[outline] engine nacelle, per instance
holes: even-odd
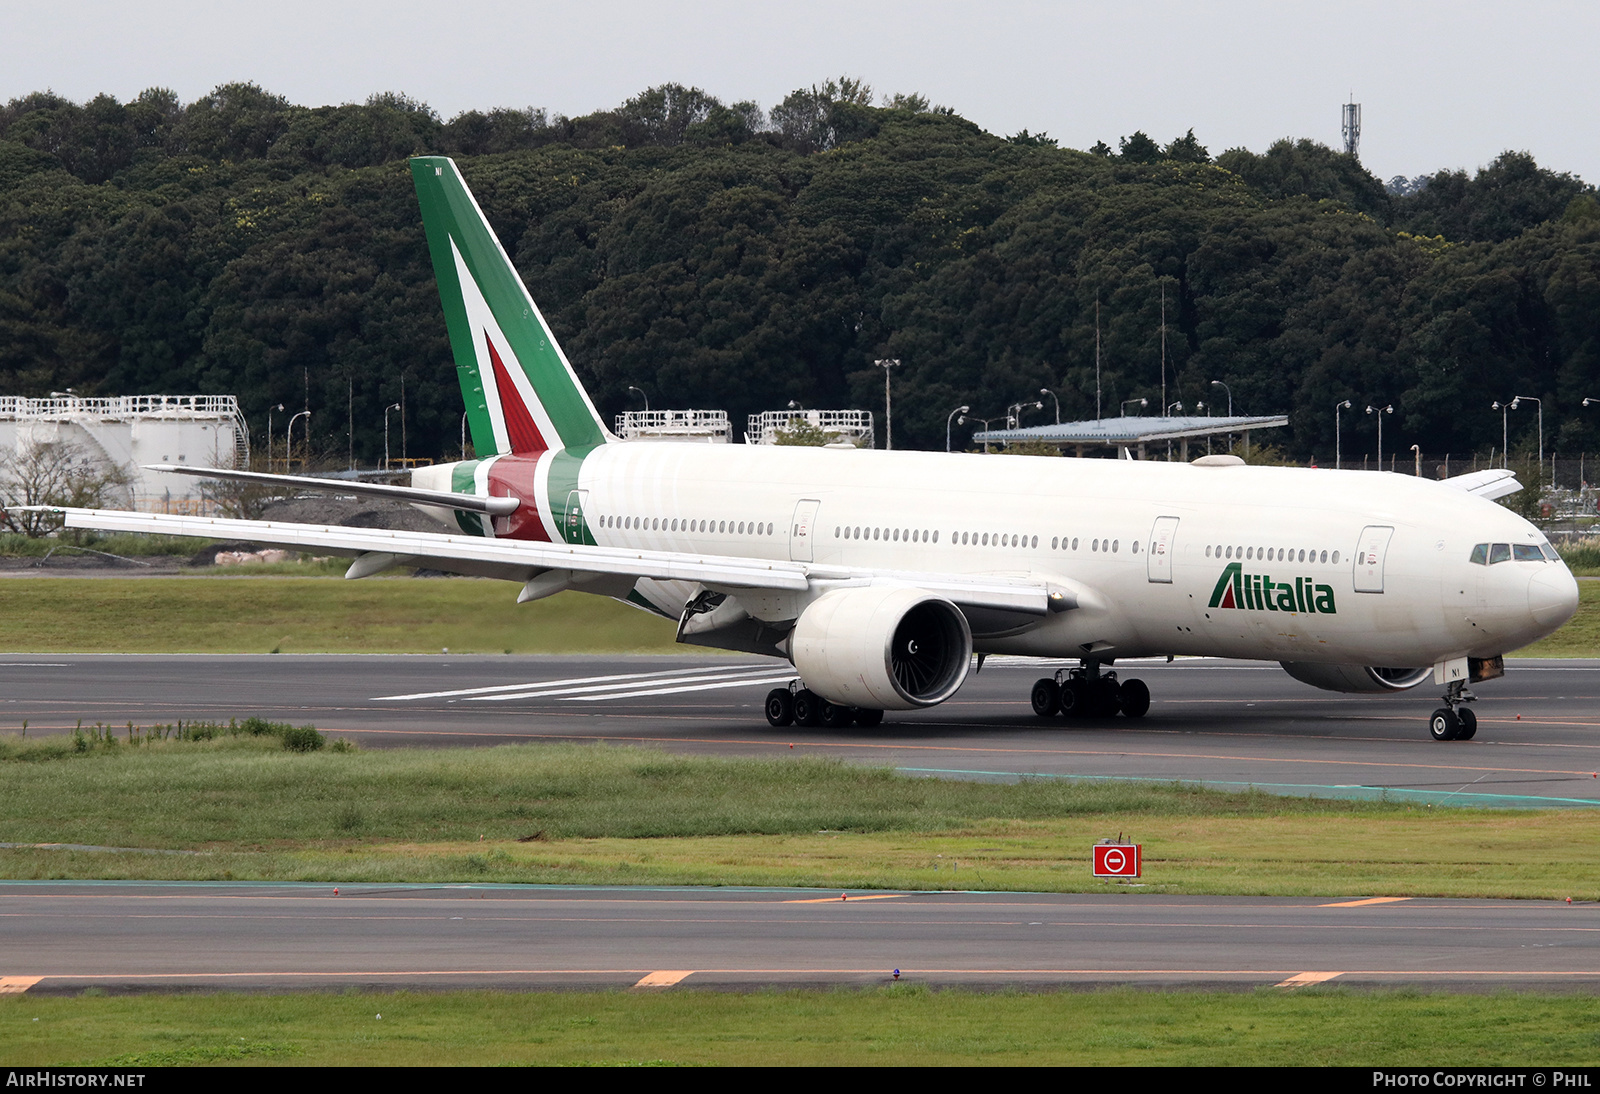
[[[951,697],[963,683],[972,658],[972,636],[964,614],[950,601],[913,587],[868,587],[833,590],[807,606],[798,618],[790,641],[794,664],[810,690],[837,705],[884,710],[907,710],[933,706]]]
[[[1431,678],[1432,668],[1383,667],[1295,662],[1279,662],[1285,671],[1298,680],[1324,690],[1352,693],[1378,693],[1405,690],[1416,686]]]

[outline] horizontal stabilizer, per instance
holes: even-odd
[[[1517,481],[1515,472],[1508,469],[1490,469],[1444,479],[1443,484],[1489,500],[1493,500],[1519,491],[1523,488],[1521,483]]]
[[[335,480],[306,476],[283,475],[226,469],[200,468],[168,464],[146,465],[147,470],[223,480],[281,486],[429,505],[497,516],[510,514],[520,507],[520,500],[513,497],[486,497],[408,487],[341,479]]]

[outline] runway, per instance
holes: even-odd
[[[760,710],[765,691],[792,676],[784,662],[755,658],[706,656],[516,657],[512,656],[48,655],[0,655],[0,733],[17,732],[27,720],[29,735],[70,732],[79,721],[120,726],[250,716],[307,724],[371,747],[466,745],[548,741],[606,742],[706,754],[756,757],[792,747],[926,775],[976,779],[1055,778],[1197,782],[1221,788],[1256,787],[1278,793],[1408,800],[1457,805],[1591,808],[1600,804],[1600,660],[1511,660],[1506,677],[1477,686],[1479,731],[1474,741],[1438,743],[1428,738],[1424,720],[1439,701],[1431,684],[1389,696],[1343,695],[1318,691],[1290,679],[1276,664],[1202,660],[1119,663],[1119,673],[1146,679],[1154,696],[1151,712],[1139,722],[1039,720],[1027,705],[1028,688],[1055,666],[994,658],[949,702],[927,711],[890,713],[880,728],[839,730],[768,727]]]
[[[1457,990],[1527,989],[1592,991],[1600,982],[1600,908],[1530,901],[1306,899],[983,893],[820,893],[814,890],[602,889],[525,886],[347,886],[265,884],[0,882],[0,992],[75,993],[92,986],[107,991],[376,989],[732,988],[883,984],[899,969],[903,981],[941,985],[1049,987],[1116,983],[1151,987],[1294,988],[1319,983]]]

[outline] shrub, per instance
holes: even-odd
[[[284,749],[289,751],[308,752],[322,749],[326,743],[325,737],[312,724],[296,727],[284,725],[280,734]]]

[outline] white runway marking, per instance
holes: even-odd
[[[566,697],[560,701],[594,701],[635,698],[737,687],[748,687],[786,684],[795,678],[795,673],[791,672],[788,675],[768,678],[750,678],[723,683],[702,684],[622,692],[612,694]]]
[[[795,677],[792,668],[762,665],[713,666],[562,679],[453,690],[374,697],[371,701],[395,701],[441,699],[452,701],[490,702],[542,698],[562,699],[566,701],[591,701],[783,683]]]

